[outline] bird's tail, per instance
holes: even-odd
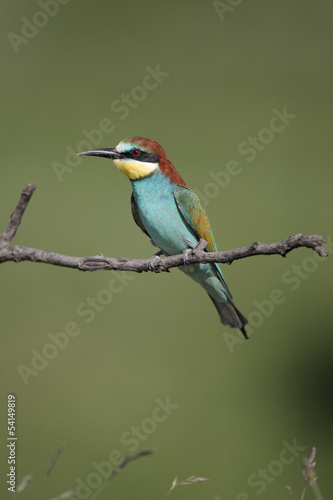
[[[228,296],[227,302],[219,302],[209,295],[209,296],[217,310],[220,318],[221,323],[227,326],[240,329],[247,340],[248,338],[246,331],[245,327],[248,321],[245,317],[237,308]]]

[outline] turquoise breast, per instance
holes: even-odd
[[[162,172],[157,172],[140,180],[132,181],[133,194],[143,223],[150,236],[159,248],[161,248],[165,254],[170,255],[181,253],[187,248],[197,246],[198,238],[185,221],[178,208],[173,194],[174,186]]]

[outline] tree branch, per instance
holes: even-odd
[[[145,272],[153,270],[157,272],[167,271],[171,268],[184,265],[184,255],[167,256],[162,259],[156,259],[152,268],[150,260],[121,258],[108,258],[101,254],[89,257],[74,257],[23,246],[12,246],[11,242],[21,222],[23,215],[36,188],[36,184],[29,184],[22,192],[19,202],[11,216],[8,224],[0,239],[0,263],[8,261],[20,262],[25,261],[39,262],[87,271],[114,270],[121,270],[139,272]],[[186,265],[197,263],[211,263],[216,262],[229,264],[236,260],[257,255],[271,255],[276,254],[285,257],[292,249],[303,247],[312,248],[321,258],[329,255],[322,245],[327,241],[324,237],[317,235],[307,235],[297,234],[277,243],[265,244],[255,242],[248,246],[222,252],[205,252],[207,243],[202,239],[195,249],[189,251],[186,255]]]

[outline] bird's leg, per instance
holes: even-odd
[[[184,265],[185,266],[187,267],[189,263],[188,260],[189,255],[191,254],[193,249],[192,248],[188,248],[184,250],[182,254],[183,261]]]
[[[183,262],[184,266],[186,266],[187,267],[189,263],[188,260],[189,255],[191,254],[193,250],[196,246],[193,242],[187,239],[185,241],[188,246],[189,247],[182,252]]]
[[[187,244],[188,244],[189,248],[185,249],[182,254],[183,258],[183,262],[186,267],[189,264],[188,259],[189,255],[192,253],[194,254],[195,251],[203,251],[207,247],[207,243],[204,239],[200,239],[197,245],[193,245],[193,243],[188,240],[186,240]]]
[[[160,271],[155,267],[157,263],[158,262],[161,260],[159,256],[163,254],[163,252],[164,251],[160,250],[150,258],[148,266],[150,271],[158,273]]]

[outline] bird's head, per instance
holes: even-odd
[[[156,171],[160,171],[169,176],[171,181],[183,186],[187,186],[170,161],[161,145],[154,140],[140,137],[135,137],[122,140],[115,148],[104,148],[77,153],[78,155],[97,156],[112,159],[117,168],[123,172],[131,181],[136,181],[151,175]]]

